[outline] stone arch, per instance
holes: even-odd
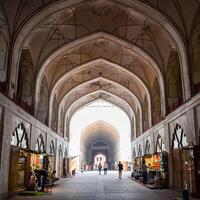
[[[118,130],[111,124],[107,122],[99,120],[99,121],[94,122],[85,127],[82,132],[80,138],[80,143],[81,141],[80,147],[82,150],[83,156],[81,157],[85,158],[88,157],[92,158],[91,157],[90,155],[86,155],[86,151],[85,150],[92,144],[94,144],[101,143],[97,145],[103,147],[104,145],[102,144],[106,144],[106,146],[110,148],[110,150],[106,150],[106,152],[105,152],[100,149],[95,149],[93,152],[93,156],[98,154],[101,153],[105,155],[107,157],[110,153],[110,156],[108,157],[112,157],[112,161],[117,160],[118,160],[119,154],[120,136]]]
[[[158,134],[156,141],[156,153],[161,153],[165,151],[165,147],[164,142],[161,136],[159,135]]]
[[[79,87],[80,87],[91,82],[92,81],[101,80],[103,80],[110,83],[114,84],[118,87],[122,87],[123,89],[124,90],[128,92],[133,97],[134,101],[136,101],[140,116],[140,118],[138,119],[143,119],[142,107],[141,106],[140,102],[136,96],[126,88],[117,83],[101,77],[101,78],[92,79],[91,81],[88,81],[84,83],[81,84],[70,91],[66,94],[65,95],[61,101],[60,101],[58,113],[60,113],[60,111],[63,105],[65,100],[70,94],[71,93],[76,89]],[[143,129],[142,124],[142,120],[141,121],[140,125],[142,129],[141,131],[141,133]]]
[[[189,145],[189,143],[187,141],[187,137],[185,133],[184,132],[183,128],[178,124],[176,124],[176,128],[175,126],[174,131],[172,139],[172,147],[173,149],[177,149],[185,147]]]
[[[141,125],[137,124],[136,125],[136,120],[134,111],[133,110],[129,104],[124,100],[117,96],[111,93],[102,90],[100,91],[96,91],[92,93],[87,94],[77,100],[72,104],[70,106],[67,110],[65,114],[65,118],[64,119],[65,123],[64,124],[65,130],[64,135],[68,137],[69,139],[69,136],[67,134],[67,130],[69,130],[69,128],[65,128],[69,126],[70,122],[71,119],[74,113],[79,109],[80,109],[86,105],[93,102],[97,101],[100,98],[96,99],[92,99],[91,101],[88,101],[82,105],[77,108],[73,110],[71,114],[70,113],[71,108],[80,101],[85,98],[88,99],[88,97],[96,93],[100,93],[99,92],[111,95],[112,96],[115,98],[119,99],[119,101],[122,101],[126,106],[130,107],[131,112],[130,115],[123,109],[124,108],[118,107],[121,108],[128,116],[131,124],[131,116],[133,116],[133,121],[135,125],[134,124],[134,129],[132,129],[130,130],[134,132],[134,136],[136,133],[136,127]],[[106,100],[104,101],[107,101],[118,106],[118,105],[110,101]]]
[[[99,62],[104,64],[105,65],[111,65],[111,66],[120,70],[133,77],[133,79],[141,85],[142,89],[144,89],[145,92],[147,97],[148,105],[148,120],[150,123],[150,127],[152,123],[151,113],[152,110],[151,105],[151,99],[150,92],[148,86],[144,83],[140,77],[126,69],[122,67],[117,64],[111,62],[107,60],[100,58],[101,59],[97,59],[84,64],[76,68],[71,70],[70,72],[65,74],[58,79],[52,86],[50,90],[51,90],[50,94],[49,113],[49,121],[51,118],[52,108],[53,100],[53,96],[56,90],[59,86],[59,85],[64,84],[63,82],[69,77],[75,75],[73,74],[77,73],[83,69],[86,69],[88,66],[98,64]],[[160,106],[162,107],[165,102],[164,103],[162,99],[159,104],[161,104]],[[161,92],[158,90],[160,90],[159,85],[158,88],[157,92]],[[165,110],[162,110],[162,113],[165,113]]]
[[[35,146],[35,151],[39,152],[40,153],[46,153],[45,142],[42,134],[40,134],[37,139]]]
[[[16,146],[20,148],[27,149],[29,148],[28,141],[28,137],[25,127],[23,123],[19,123],[21,124],[17,124],[19,125],[17,126],[12,134],[11,139],[11,145]]]
[[[64,46],[57,51],[50,55],[48,59],[44,62],[38,72],[37,71],[36,80],[35,96],[36,108],[37,106],[38,98],[37,94],[39,94],[39,90],[41,82],[41,78],[46,68],[50,62],[50,60],[54,59],[55,57],[60,55],[64,53],[66,49],[70,49],[75,47],[75,46],[83,44],[86,42],[91,41],[98,38],[102,38],[110,40],[119,44],[135,52],[139,55],[145,58],[152,67],[152,69],[156,75],[157,78],[159,83],[161,96],[162,98],[161,104],[162,116],[165,116],[166,111],[165,100],[165,90],[163,77],[158,65],[149,55],[142,50],[132,44],[127,43],[127,42],[112,35],[103,32],[100,32],[87,36]],[[61,80],[57,80],[55,86],[53,85],[51,86],[55,87],[50,89],[53,90],[57,85],[58,84],[63,81],[63,79],[70,75],[71,72],[77,72],[79,69],[74,68],[74,71],[71,70],[64,76],[58,78]],[[109,62],[109,64],[120,67],[118,64],[107,61],[104,59],[97,59],[97,61],[100,60],[105,60],[105,62]],[[81,64],[83,69],[87,63],[83,63],[85,64]],[[140,81],[143,84],[144,88],[146,88],[145,84]],[[50,103],[51,104],[52,103],[52,99],[51,98]],[[149,98],[148,96],[148,101],[150,101]],[[147,91],[148,89],[144,89]]]

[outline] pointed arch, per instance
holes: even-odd
[[[174,127],[174,132],[172,138],[172,147],[173,149],[177,149],[185,147],[189,145],[189,143],[187,141],[187,137],[185,133],[184,132],[183,128],[178,124],[177,123],[175,129]]]
[[[42,134],[40,134],[37,139],[35,146],[35,151],[39,152],[40,153],[46,153],[45,142]]]
[[[158,134],[156,141],[156,153],[161,153],[165,151],[165,145],[163,140],[161,136]]]
[[[28,143],[28,137],[25,127],[23,123],[22,123],[18,124],[18,125],[12,134],[11,139],[11,145],[16,146],[20,148],[27,149],[29,148]]]
[[[55,156],[56,155],[56,151],[54,141],[55,140],[51,140],[49,148],[49,154]]]

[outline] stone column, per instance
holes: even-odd
[[[9,130],[11,129],[10,127],[12,126],[9,126],[11,122],[10,120],[11,118],[6,110],[4,110],[2,114],[2,119],[1,128],[2,132],[0,136],[1,146],[0,153],[1,151],[0,162],[0,178],[1,176],[0,183],[0,199],[5,199],[8,193],[9,176],[10,158],[10,148],[11,134],[13,130]]]

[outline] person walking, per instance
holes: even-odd
[[[142,168],[143,184],[146,184],[147,182],[147,177],[148,179],[147,172],[147,167],[145,163],[145,161],[143,161]]]
[[[104,175],[107,175],[107,169],[108,167],[107,162],[105,162],[103,167],[104,169]]]
[[[119,177],[120,180],[122,177],[123,163],[122,165],[121,161],[119,161],[118,168],[119,175],[118,173]]]
[[[100,162],[98,166],[99,174],[100,176],[101,174],[101,172],[102,166]]]

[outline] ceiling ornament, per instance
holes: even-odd
[[[100,0],[93,6],[92,10],[95,15],[101,16],[105,16],[110,14],[111,10],[110,6],[108,5],[107,1],[103,0]]]

